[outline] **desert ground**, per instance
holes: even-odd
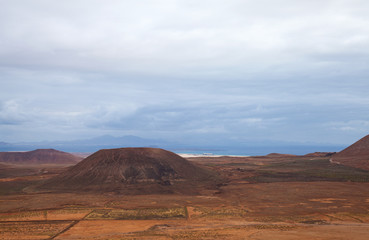
[[[0,239],[256,239],[366,239],[369,235],[369,171],[330,163],[330,156],[320,155],[298,156],[273,154],[261,157],[188,157],[189,161],[215,171],[225,180],[215,188],[205,188],[196,194],[189,195],[181,194],[150,194],[134,195],[120,194],[113,192],[102,193],[90,192],[58,192],[38,191],[35,186],[65,170],[69,165],[18,165],[2,164],[0,174]]]

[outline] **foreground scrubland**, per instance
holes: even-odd
[[[369,234],[369,171],[332,164],[327,157],[271,156],[269,157],[240,157],[192,158],[188,160],[215,170],[223,177],[224,181],[217,189],[204,189],[196,195],[173,194],[125,195],[113,193],[73,192],[57,193],[36,191],[34,186],[62,171],[61,166],[33,166],[21,167],[9,166],[7,171],[0,172],[0,239],[366,239]]]

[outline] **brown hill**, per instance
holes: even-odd
[[[309,157],[329,157],[335,154],[335,152],[315,152],[313,153],[309,153],[304,155],[304,156]]]
[[[340,152],[332,156],[331,161],[333,163],[335,163],[363,169],[369,170],[369,135],[368,135],[353,144]]]
[[[174,153],[162,149],[154,148],[121,148],[117,149],[109,149],[101,150],[91,155],[76,165],[70,168],[61,174],[49,180],[42,185],[41,188],[59,191],[87,191],[110,192],[137,194],[164,193],[171,193],[175,192],[184,193],[194,193],[199,185],[214,185],[218,179],[216,174],[206,169],[195,165]]]
[[[15,164],[74,164],[83,159],[68,153],[52,149],[37,149],[37,150],[26,152],[0,152],[0,162]]]
[[[288,154],[272,153],[269,154],[265,156],[267,157],[274,158],[279,158],[292,157],[296,157],[296,155]]]

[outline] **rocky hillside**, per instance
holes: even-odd
[[[331,161],[333,163],[335,163],[349,166],[362,169],[369,170],[369,135],[368,135],[353,144],[340,152],[332,156]]]
[[[214,184],[217,179],[217,175],[211,171],[202,167],[195,165],[174,153],[162,149],[154,148],[121,148],[117,149],[111,149],[101,150],[91,155],[76,165],[59,175],[46,182],[42,187],[55,190],[76,190],[97,191],[104,192],[108,191],[139,194],[177,192],[189,192],[197,185],[203,183],[209,183]]]

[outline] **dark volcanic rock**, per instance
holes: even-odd
[[[102,192],[111,191],[123,193],[130,193],[139,194],[169,192],[190,192],[189,190],[200,183],[214,183],[217,179],[217,175],[211,171],[195,165],[174,153],[162,149],[154,148],[121,148],[117,149],[111,149],[101,150],[91,155],[76,165],[59,175],[46,182],[42,187],[55,190],[75,190],[98,191]]]
[[[340,152],[332,156],[331,161],[333,163],[335,163],[349,166],[362,169],[369,170],[369,135],[368,135],[353,144]]]
[[[13,164],[75,164],[83,158],[81,158],[68,153],[52,149],[37,149],[37,150],[26,152],[0,152],[0,162],[8,163]]]

